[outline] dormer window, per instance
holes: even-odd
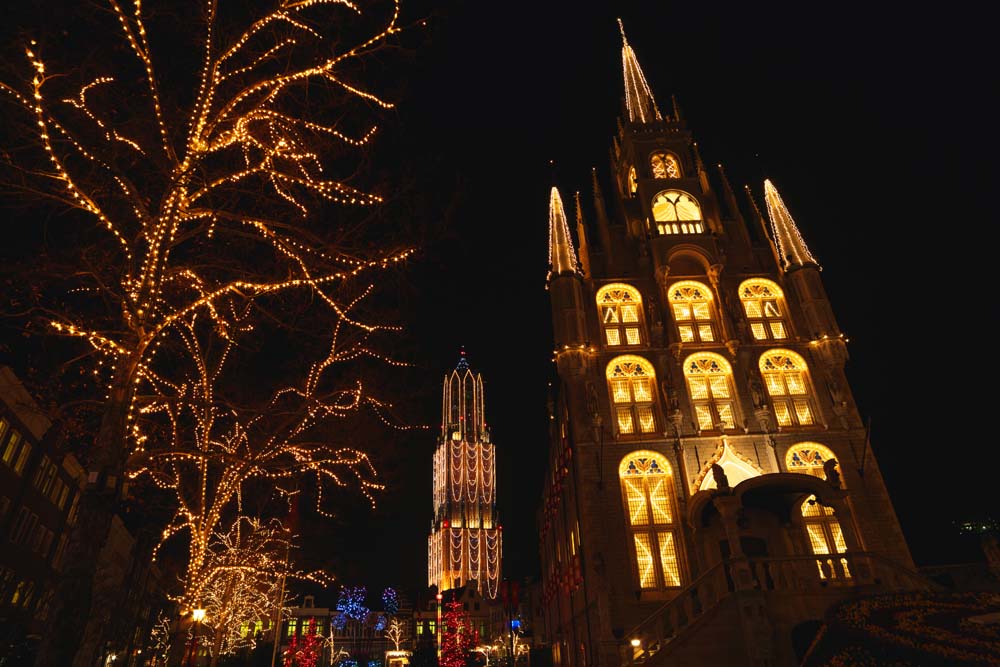
[[[679,161],[676,156],[671,153],[665,151],[661,151],[653,154],[650,159],[650,167],[654,179],[678,179],[682,177],[682,174]]]
[[[680,234],[698,234],[703,233],[704,229],[703,219],[700,205],[694,197],[685,192],[678,190],[665,190],[660,192],[653,198],[652,209],[656,230],[659,235]]]

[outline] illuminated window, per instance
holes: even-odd
[[[680,587],[681,581],[675,526],[674,492],[671,466],[661,455],[650,451],[638,451],[630,454],[621,461],[619,472],[623,495],[623,503],[629,522],[631,540],[634,550],[639,585],[641,589],[652,589]]]
[[[32,449],[32,445],[28,441],[24,440],[21,449],[13,466],[14,470],[18,475],[22,474]]]
[[[789,350],[774,349],[766,352],[760,357],[759,367],[772,402],[778,424],[782,426],[807,426],[815,423],[808,377],[808,369],[804,359],[796,353]]]
[[[695,414],[695,420],[700,430],[715,430],[721,426],[727,429],[734,429],[736,424],[735,405],[735,393],[733,386],[731,365],[723,357],[714,353],[704,352],[691,355],[685,359],[683,367],[692,404]]]
[[[677,190],[665,190],[657,194],[653,199],[652,206],[654,220],[656,224],[657,233],[661,235],[670,234],[700,234],[704,231],[703,220],[700,205],[690,194]]]
[[[2,461],[8,465],[13,465],[21,438],[21,434],[16,429],[10,428],[7,421],[0,419],[0,448],[2,448]]]
[[[642,343],[642,329],[641,320],[642,306],[640,293],[630,286],[622,284],[610,284],[600,289],[597,294],[597,302],[604,332],[605,343],[609,346],[638,345]]]
[[[643,358],[631,354],[614,358],[607,366],[606,374],[618,431],[622,435],[656,432],[656,422],[654,414],[655,386],[655,372],[651,364]]]
[[[819,556],[843,553],[847,550],[842,528],[835,516],[834,509],[820,504],[813,494],[803,501],[801,509],[806,536],[813,554]],[[792,446],[786,454],[786,469],[790,472],[797,472],[825,478],[824,463],[828,460],[836,458],[830,450],[821,444],[811,442],[803,442]],[[820,577],[836,576],[832,561],[827,559],[828,570],[824,571],[822,559],[818,563]],[[845,576],[850,577],[846,559],[841,558],[840,564]],[[839,473],[840,469],[839,463],[836,468]]]
[[[692,281],[681,281],[669,286],[668,298],[680,340],[685,343],[698,342],[714,342],[716,338],[713,312],[712,307],[712,293],[708,287],[700,283]]]
[[[788,337],[784,314],[783,294],[781,289],[773,282],[765,279],[755,278],[743,282],[739,288],[739,294],[748,323],[755,340],[782,340]]]
[[[637,191],[637,173],[635,167],[630,167],[628,174],[628,193],[630,197],[635,195]]]
[[[653,178],[660,179],[680,179],[682,175],[678,159],[673,154],[663,151],[654,153],[651,157],[651,169]]]

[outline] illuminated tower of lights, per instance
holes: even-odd
[[[434,512],[431,533],[428,539],[428,583],[442,591],[458,587],[473,579],[477,582],[483,597],[496,598],[501,567],[502,529],[497,522],[495,452],[484,417],[483,377],[471,370],[463,349],[456,369],[444,377],[443,386],[441,434],[433,461],[433,502]]]

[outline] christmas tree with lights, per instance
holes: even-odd
[[[473,629],[468,615],[463,609],[462,602],[452,601],[447,604],[447,611],[443,618],[440,665],[442,667],[464,667],[469,651],[474,645]]]

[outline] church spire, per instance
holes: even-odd
[[[799,267],[810,264],[819,267],[818,263],[809,251],[794,221],[773,184],[768,178],[764,183],[765,197],[767,208],[779,254],[784,269]]]
[[[585,279],[590,279],[591,275],[589,252],[589,246],[587,237],[586,224],[584,220],[581,199],[581,195],[578,190],[575,194],[576,212],[577,234],[579,245],[579,259],[581,271]]]
[[[617,19],[623,42],[622,57],[626,106],[630,122],[637,123],[647,123],[664,120],[657,106],[651,90],[648,85],[633,50],[627,41],[621,19]]]
[[[565,273],[578,274],[578,263],[569,229],[562,199],[556,187],[552,186],[550,197],[549,226],[549,277]]]

